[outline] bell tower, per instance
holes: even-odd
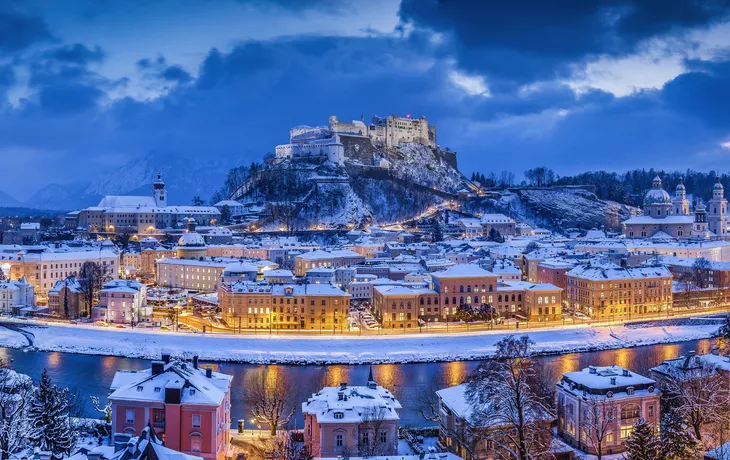
[[[161,178],[161,174],[162,173],[158,172],[157,179],[153,183],[153,197],[155,201],[157,207],[167,207],[167,196],[164,183]]]
[[[713,198],[708,202],[709,206],[707,217],[709,230],[719,237],[725,237],[727,234],[727,201],[724,196],[724,188],[718,175],[716,184],[713,187]]]

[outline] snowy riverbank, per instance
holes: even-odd
[[[256,363],[282,363],[297,364],[320,363],[393,363],[471,360],[487,358],[493,354],[495,344],[507,334],[503,332],[483,332],[464,334],[440,334],[364,337],[352,336],[198,335],[123,329],[110,329],[65,325],[54,325],[23,328],[34,333],[34,350],[156,359],[164,349],[174,356],[190,356],[195,353],[203,360]],[[710,325],[681,325],[634,328],[621,326],[596,328],[573,326],[559,329],[527,331],[540,354],[563,353],[629,347],[662,343],[669,343],[709,338],[718,330],[718,324]],[[0,327],[0,347],[21,348],[28,343],[20,333]]]

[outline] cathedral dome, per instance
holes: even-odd
[[[204,239],[199,233],[195,232],[189,232],[183,234],[178,241],[178,246],[185,247],[204,247],[205,243]]]
[[[667,192],[662,188],[662,183],[661,179],[657,175],[652,183],[652,187],[645,196],[644,201],[644,205],[665,204],[671,204],[671,198]]]
[[[718,177],[716,182],[713,187],[713,190],[724,190],[724,188],[720,181],[720,177]]]

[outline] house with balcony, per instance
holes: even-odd
[[[349,386],[346,382],[337,387],[326,387],[314,394],[301,405],[305,423],[304,441],[309,453],[314,457],[354,457],[393,456],[398,454],[398,434],[399,410],[403,407],[391,392],[376,383],[371,370],[366,386]]]
[[[631,434],[634,426],[640,417],[658,428],[660,420],[660,405],[661,391],[657,388],[655,380],[614,365],[601,367],[593,366],[574,372],[565,372],[557,385],[558,434],[565,442],[581,451],[594,455],[600,449],[603,455],[617,454],[625,451],[625,441]]]

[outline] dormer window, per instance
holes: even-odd
[[[192,388],[189,390],[189,394],[192,396],[195,395],[196,391],[194,388]]]
[[[634,395],[634,387],[627,387],[627,395],[632,396],[630,395]]]
[[[334,414],[334,418],[337,419],[343,419],[344,417],[344,413],[342,412],[335,412]]]
[[[154,390],[155,393],[160,393],[161,391],[161,387],[155,387]]]
[[[140,386],[137,386],[136,390],[139,392],[143,391],[143,386],[139,385]]]

